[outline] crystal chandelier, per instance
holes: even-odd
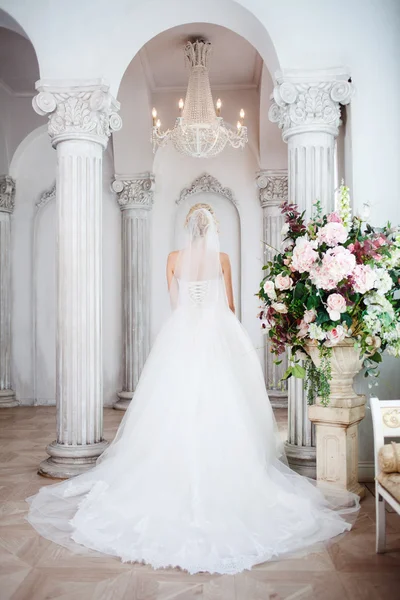
[[[170,139],[177,151],[189,156],[200,158],[207,158],[216,156],[229,144],[234,148],[243,148],[247,142],[247,127],[243,125],[245,113],[243,109],[240,110],[240,117],[235,128],[225,122],[221,116],[221,99],[217,100],[215,109],[213,102],[210,86],[208,68],[208,60],[211,53],[211,43],[203,40],[197,40],[193,42],[188,41],[184,48],[185,57],[190,67],[190,73],[185,102],[181,98],[179,102],[180,115],[177,119],[173,129],[161,132],[161,123],[157,116],[157,112],[154,107],[152,113],[153,121],[152,140],[154,153],[158,146],[164,146]]]

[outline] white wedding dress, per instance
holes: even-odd
[[[96,551],[118,557],[123,561],[144,562],[156,568],[178,566],[192,573],[203,571],[233,574],[268,560],[331,538],[351,528],[350,519],[359,510],[358,495],[332,489],[328,498],[314,483],[288,468],[266,390],[260,363],[249,337],[227,304],[219,257],[218,235],[209,211],[194,211],[189,227],[188,244],[179,256],[171,291],[174,310],[156,340],[143,371],[136,392],[113,441],[91,470],[72,479],[43,487],[26,501],[31,505],[27,519],[41,535],[77,553]]]

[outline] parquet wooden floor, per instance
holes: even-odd
[[[236,576],[189,575],[177,569],[155,571],[148,566],[124,564],[115,558],[103,556],[85,558],[74,556],[68,551],[40,537],[23,518],[27,511],[26,497],[36,492],[40,487],[55,482],[36,475],[38,464],[46,456],[45,445],[54,439],[55,425],[55,407],[17,407],[0,410],[0,600],[282,600],[394,600],[400,597],[400,517],[392,512],[387,512],[388,552],[383,555],[375,555],[375,535],[373,486],[370,484],[359,518],[351,532],[305,557],[266,563]],[[123,413],[105,408],[105,438],[112,439]],[[285,411],[280,409],[276,411],[282,434],[285,427]]]

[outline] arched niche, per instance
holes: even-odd
[[[210,204],[215,211],[219,224],[220,246],[221,252],[226,252],[230,257],[232,268],[232,277],[236,309],[236,313],[239,319],[241,318],[241,242],[240,219],[234,194],[231,189],[222,185],[216,178],[211,175],[205,173],[195,179],[190,186],[183,189],[176,201],[177,207],[175,217],[174,240],[176,248],[182,248],[184,241],[184,224],[187,213],[194,204],[201,202]]]

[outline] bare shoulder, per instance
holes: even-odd
[[[228,253],[220,252],[220,261],[223,268],[229,268],[230,266],[230,261]]]
[[[178,249],[169,253],[167,261],[173,263],[175,262],[179,253]]]

